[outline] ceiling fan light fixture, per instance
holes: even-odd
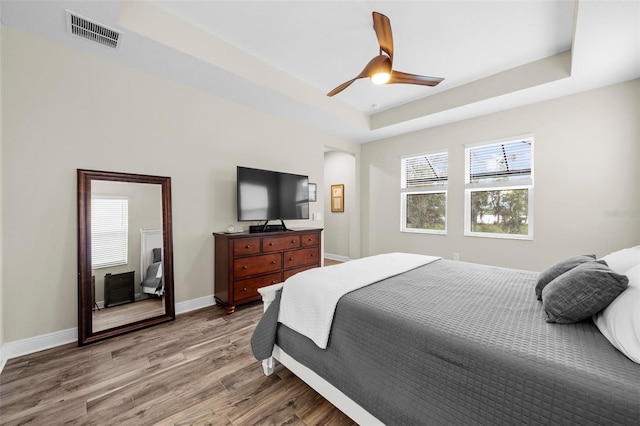
[[[364,78],[370,78],[373,83],[377,85],[388,84],[407,84],[431,86],[435,86],[441,82],[443,78],[418,75],[411,74],[398,71],[392,68],[393,51],[393,39],[390,21],[388,17],[378,12],[372,12],[374,30],[378,40],[379,50],[379,54],[370,60],[361,72],[355,77],[341,84],[329,92],[327,96],[331,97],[341,92],[351,85],[354,81]]]
[[[370,77],[371,81],[375,84],[379,85],[384,84],[388,82],[390,78],[390,73],[386,72],[387,71],[383,71],[375,74]]]

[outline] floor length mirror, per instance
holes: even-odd
[[[169,177],[85,170],[78,169],[78,344],[82,345],[146,327],[175,319],[173,280],[171,206],[171,182]]]

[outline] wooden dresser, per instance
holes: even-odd
[[[321,266],[321,229],[311,228],[276,232],[252,233],[214,233],[215,243],[215,272],[214,295],[217,303],[225,306],[228,314],[234,313],[236,306],[260,299],[258,288],[282,282],[291,276],[304,270]]]

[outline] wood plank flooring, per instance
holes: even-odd
[[[147,298],[149,299],[139,300],[133,303],[128,303],[106,308],[97,309],[92,312],[92,327],[94,331],[100,331],[137,321],[165,314],[164,299],[160,298]]]
[[[256,303],[238,307],[236,313],[227,316],[223,308],[216,306],[180,315],[176,321],[131,333],[81,348],[71,344],[9,360],[0,376],[0,425],[37,425],[67,424],[81,425],[351,425],[355,423],[282,366],[278,366],[274,375],[267,377],[263,375],[260,363],[253,358],[250,348],[250,337],[262,313],[262,303]]]

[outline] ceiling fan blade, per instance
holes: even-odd
[[[390,58],[393,62],[393,40],[391,27],[389,18],[381,13],[373,11],[372,13],[373,19],[373,24],[381,51],[384,51]]]
[[[335,88],[326,95],[330,97],[344,90],[356,80],[358,79],[371,77],[376,71],[384,70],[384,71],[392,73],[391,68],[391,63],[389,58],[385,55],[380,55],[373,58],[356,77],[342,84]]]
[[[390,79],[387,84],[412,84],[430,86],[435,86],[445,79],[444,78],[425,76],[411,74],[393,70],[391,73]]]
[[[332,90],[326,95],[329,97],[331,97],[339,93],[345,89],[349,86],[356,80],[362,77],[357,77],[355,78],[350,80],[344,83],[343,83]]]

